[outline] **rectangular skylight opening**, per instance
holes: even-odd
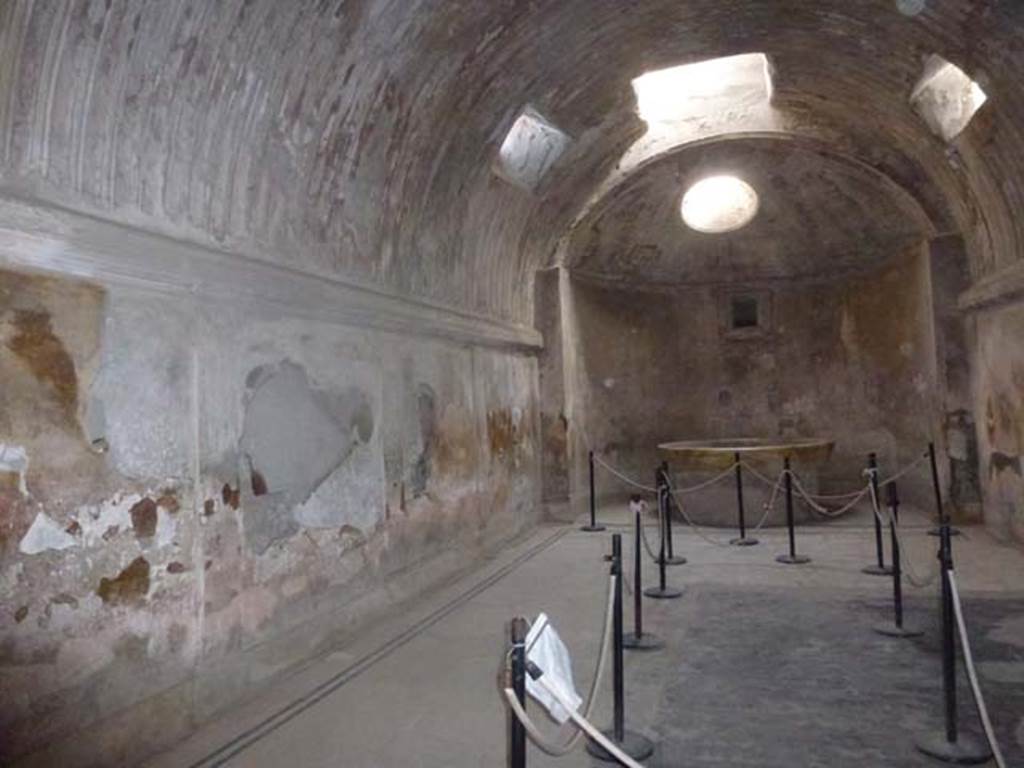
[[[566,150],[571,142],[570,137],[543,117],[540,113],[527,106],[520,114],[505,137],[493,166],[496,173],[506,180],[528,191],[535,191],[542,180]]]
[[[773,88],[771,67],[767,56],[762,53],[749,53],[714,59],[647,72],[632,81],[637,101],[637,112],[647,124],[676,122],[706,115],[712,110],[771,102]]]
[[[913,91],[910,100],[912,107],[935,134],[947,142],[951,142],[965,130],[977,112],[987,100],[987,95],[980,85],[969,77],[963,70],[934,53],[926,61],[923,74]]]

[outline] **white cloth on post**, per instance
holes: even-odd
[[[583,701],[575,689],[572,672],[571,658],[567,648],[545,614],[541,613],[533,623],[525,639],[527,659],[539,668],[550,686],[557,686],[565,701],[574,703],[573,710],[578,710]],[[563,724],[569,720],[570,714],[545,687],[541,685],[528,674],[526,680],[527,692],[544,707],[556,723]]]

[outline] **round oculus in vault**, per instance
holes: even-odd
[[[681,215],[688,227],[700,232],[714,234],[729,232],[742,228],[754,218],[759,208],[759,198],[756,191],[748,183],[734,176],[723,175],[709,177],[696,182],[684,194],[681,205]]]

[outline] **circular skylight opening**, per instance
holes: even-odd
[[[743,227],[751,221],[757,213],[759,206],[759,199],[755,190],[743,180],[733,176],[713,176],[695,183],[684,195],[681,206],[681,214],[684,221],[689,227],[700,232],[716,234],[733,231]]]

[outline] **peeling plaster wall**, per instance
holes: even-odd
[[[1024,542],[1024,412],[1024,304],[1016,303],[979,312],[973,319],[972,368],[974,373],[973,390],[976,413],[981,414],[978,429],[979,468],[984,499],[986,521],[997,534]]]
[[[659,461],[655,445],[671,440],[730,437],[825,436],[836,439],[836,452],[821,473],[822,490],[847,489],[858,484],[868,451],[877,451],[883,467],[893,468],[915,457],[929,441],[935,416],[935,362],[927,252],[919,247],[894,259],[879,271],[839,281],[694,287],[660,290],[624,290],[619,286],[572,280],[573,334],[580,347],[574,377],[578,391],[569,421],[574,425],[576,500],[586,496],[585,453],[587,445],[633,476],[649,482]],[[755,293],[770,305],[770,328],[763,334],[730,338],[724,332],[729,295]],[[928,502],[928,476],[922,472],[900,484],[906,499]],[[622,497],[629,491],[605,472],[598,471],[598,494]]]
[[[306,319],[269,307],[0,272],[0,615],[1,763],[32,751],[38,763],[123,764],[186,733],[245,691],[354,631],[367,616],[465,566],[536,520],[539,506],[537,363],[532,353],[390,334]]]

